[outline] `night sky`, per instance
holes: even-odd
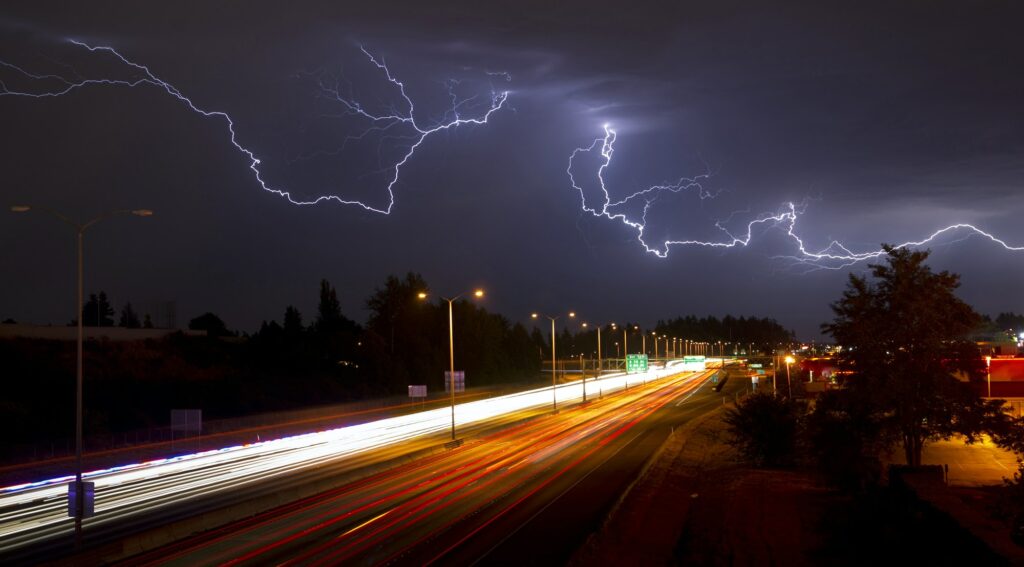
[[[402,109],[403,99],[359,47],[380,58],[404,85],[423,125],[446,119],[452,87],[466,116],[479,116],[502,90],[510,94],[485,125],[452,128],[427,137],[401,169],[389,216],[332,201],[301,207],[262,189],[220,117],[203,117],[155,85],[83,87],[61,97],[1,96],[0,318],[61,325],[74,317],[74,232],[46,215],[6,213],[8,204],[46,205],[83,220],[111,209],[152,208],[155,217],[108,219],[86,233],[86,292],[106,290],[115,304],[177,300],[179,324],[205,311],[215,311],[233,328],[251,331],[293,303],[311,320],[321,277],[337,286],[346,315],[363,322],[365,298],[390,274],[419,271],[441,296],[485,286],[487,307],[525,324],[531,311],[577,311],[588,321],[634,321],[648,325],[679,314],[772,316],[805,339],[816,339],[849,274],[868,264],[833,271],[793,262],[794,244],[782,227],[757,226],[749,246],[726,249],[675,246],[664,259],[647,252],[623,222],[586,214],[566,172],[570,153],[602,136],[606,122],[617,132],[614,157],[604,176],[614,201],[655,184],[702,175],[707,198],[694,191],[661,195],[648,211],[645,238],[723,240],[715,221],[737,234],[758,215],[781,212],[789,201],[804,207],[795,231],[813,251],[837,240],[856,253],[924,237],[950,224],[971,223],[1017,247],[1024,244],[1024,52],[1020,24],[1024,11],[1008,2],[788,2],[786,7],[750,2],[632,2],[607,8],[595,3],[531,2],[364,2],[281,3],[277,2],[7,3],[0,10],[0,59],[37,75],[59,75],[66,81],[138,77],[109,53],[89,52],[66,39],[111,47],[173,85],[200,108],[230,114],[240,144],[257,154],[265,181],[303,200],[329,194],[386,208],[388,169],[409,145],[409,128],[362,134],[368,125],[324,96],[324,84],[333,85],[374,113]],[[963,297],[984,313],[1023,309],[1024,256],[964,230],[933,241],[933,267],[961,273]],[[2,67],[0,77],[7,92],[50,92],[62,83]]]

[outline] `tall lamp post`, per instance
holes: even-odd
[[[623,358],[627,358],[629,353],[628,348],[628,336],[627,338],[628,330],[628,323],[623,326]]]
[[[451,415],[451,437],[454,442],[456,439],[455,416],[455,392],[456,388],[454,364],[453,333],[453,303],[460,298],[468,293],[468,291],[450,298],[442,297],[440,298],[448,302],[449,342],[449,352],[450,364],[449,383]],[[473,297],[481,299],[484,295],[484,291],[481,289],[477,289],[472,292]],[[429,295],[425,292],[418,292],[417,297],[421,300],[425,300]]]
[[[991,399],[991,383],[990,370],[991,356],[985,356],[986,367],[987,389],[987,397]]]
[[[598,324],[596,325],[597,331],[597,365],[598,363],[597,377],[599,378],[603,371],[602,354],[602,345],[601,332],[603,325]],[[614,329],[617,325],[614,323],[609,323],[610,327]],[[583,326],[586,327],[588,323],[584,323]]]
[[[84,267],[83,244],[84,234],[86,230],[104,219],[123,214],[130,214],[141,217],[153,216],[152,209],[131,209],[111,211],[84,223],[75,222],[65,215],[47,208],[24,205],[15,205],[10,207],[11,212],[21,213],[28,212],[34,209],[49,214],[73,228],[77,235],[77,278],[76,299],[77,309],[76,398],[75,465],[75,480],[73,486],[75,500],[73,508],[75,523],[75,547],[80,549],[82,541],[82,522],[85,512],[85,497],[82,478],[83,470],[82,462],[83,444],[83,284]]]
[[[790,366],[795,360],[793,356],[787,355],[784,360],[785,360],[787,373],[787,386],[789,398],[792,399],[791,383],[790,378]]]
[[[597,370],[595,376],[599,380],[603,370],[602,358],[601,331],[603,325],[597,323],[596,327],[597,333]],[[583,378],[583,401],[586,402],[585,377],[585,372]],[[583,321],[582,327],[587,328],[589,323]],[[611,323],[610,326],[614,328],[616,323]]]
[[[555,322],[559,317],[555,316],[555,317],[534,312],[530,315],[533,320],[542,317],[548,318],[551,322],[552,365],[552,384],[553,406],[553,411],[557,412],[556,368],[556,335]],[[575,318],[575,312],[569,312],[568,316],[571,318]]]

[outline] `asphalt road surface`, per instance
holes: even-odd
[[[197,517],[212,519],[208,513],[216,512],[218,522],[244,516],[228,511],[244,503],[246,516],[274,505],[345,484],[397,459],[407,460],[418,451],[440,447],[450,430],[452,417],[449,408],[438,408],[339,428],[223,448],[88,472],[85,479],[96,484],[96,516],[84,520],[85,548],[96,552],[133,534],[143,534],[175,522],[189,521],[195,530]],[[0,562],[32,562],[61,556],[71,550],[71,522],[66,513],[67,478],[52,478],[0,489]],[[554,394],[562,407],[572,407],[584,394],[580,380],[549,388],[538,389],[457,404],[455,418],[459,434],[475,440],[481,432],[494,431],[547,410]],[[603,394],[610,400],[616,397],[609,395],[641,380],[664,382],[676,371],[659,368],[642,376],[609,375],[586,383],[589,398]]]
[[[738,380],[726,385],[726,392],[714,393],[707,374],[684,373],[595,399],[469,439],[460,447],[406,463],[326,492],[128,560],[127,564],[217,565],[224,564],[476,564],[562,564],[599,524],[673,428],[722,404],[722,398],[745,386]]]

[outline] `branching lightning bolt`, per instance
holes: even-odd
[[[604,175],[613,158],[616,132],[606,123],[603,136],[596,138],[591,145],[575,149],[570,156],[567,171],[572,187],[580,194],[582,210],[596,217],[620,222],[636,233],[637,240],[645,251],[665,259],[673,246],[691,246],[721,249],[744,247],[749,245],[758,229],[778,228],[795,246],[795,254],[780,257],[806,266],[811,269],[841,269],[885,255],[886,251],[882,248],[861,252],[854,252],[837,240],[832,240],[825,248],[815,251],[808,247],[796,231],[798,218],[805,212],[806,204],[787,203],[776,212],[763,213],[747,223],[745,233],[733,234],[726,226],[726,222],[718,221],[713,225],[726,235],[722,240],[668,239],[658,244],[649,243],[645,238],[648,212],[662,193],[695,192],[700,199],[715,197],[700,184],[707,175],[681,179],[673,184],[654,185],[614,201],[607,187]],[[1024,251],[1024,246],[1015,246],[976,226],[966,223],[958,223],[938,229],[923,239],[894,245],[895,248],[915,248],[924,246],[943,236],[951,234],[964,234],[957,241],[973,236],[981,236],[1009,251],[1017,252]],[[598,206],[588,203],[586,192],[574,176],[574,162],[578,156],[598,151],[601,160],[595,178],[602,197]],[[642,211],[638,218],[623,210],[633,202],[643,202]]]
[[[486,125],[491,116],[505,106],[509,91],[491,91],[489,105],[476,115],[464,115],[464,108],[480,97],[461,99],[455,93],[456,80],[448,83],[451,106],[439,121],[424,122],[417,116],[414,102],[406,92],[405,84],[394,75],[384,61],[360,46],[362,52],[396,90],[402,101],[402,108],[392,108],[382,114],[369,111],[354,98],[343,95],[337,87],[321,80],[319,86],[330,100],[339,104],[344,115],[355,116],[365,120],[369,125],[362,133],[349,136],[346,141],[361,139],[373,132],[385,132],[400,125],[409,128],[409,135],[399,137],[408,141],[408,147],[398,160],[386,168],[389,172],[386,188],[388,196],[386,206],[376,206],[334,194],[323,194],[309,201],[295,197],[291,191],[271,186],[265,179],[260,169],[261,161],[254,152],[239,142],[235,122],[226,112],[207,110],[199,106],[172,84],[160,78],[146,66],[131,60],[112,47],[91,45],[69,38],[70,43],[94,53],[110,54],[138,75],[131,79],[101,78],[66,77],[61,75],[33,73],[21,67],[1,60],[0,67],[9,69],[32,81],[49,84],[52,88],[34,92],[12,89],[0,80],[0,96],[12,96],[38,98],[52,98],[66,95],[83,88],[95,86],[113,86],[128,87],[151,86],[162,90],[182,103],[191,111],[207,118],[223,120],[227,128],[231,144],[249,160],[249,167],[260,186],[266,191],[279,195],[295,205],[314,205],[331,200],[344,205],[355,205],[371,212],[388,215],[395,204],[394,186],[398,183],[402,167],[412,158],[416,151],[431,135],[465,125]],[[500,76],[511,79],[506,72]]]

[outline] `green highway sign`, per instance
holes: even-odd
[[[764,366],[760,363],[752,363],[748,365],[751,368],[761,368]]]
[[[628,354],[626,358],[626,369],[628,374],[634,374],[648,371],[648,356],[645,354]]]
[[[683,363],[690,362],[704,362],[706,359],[706,357],[702,355],[696,356],[698,355],[692,355],[688,356],[683,356]]]

